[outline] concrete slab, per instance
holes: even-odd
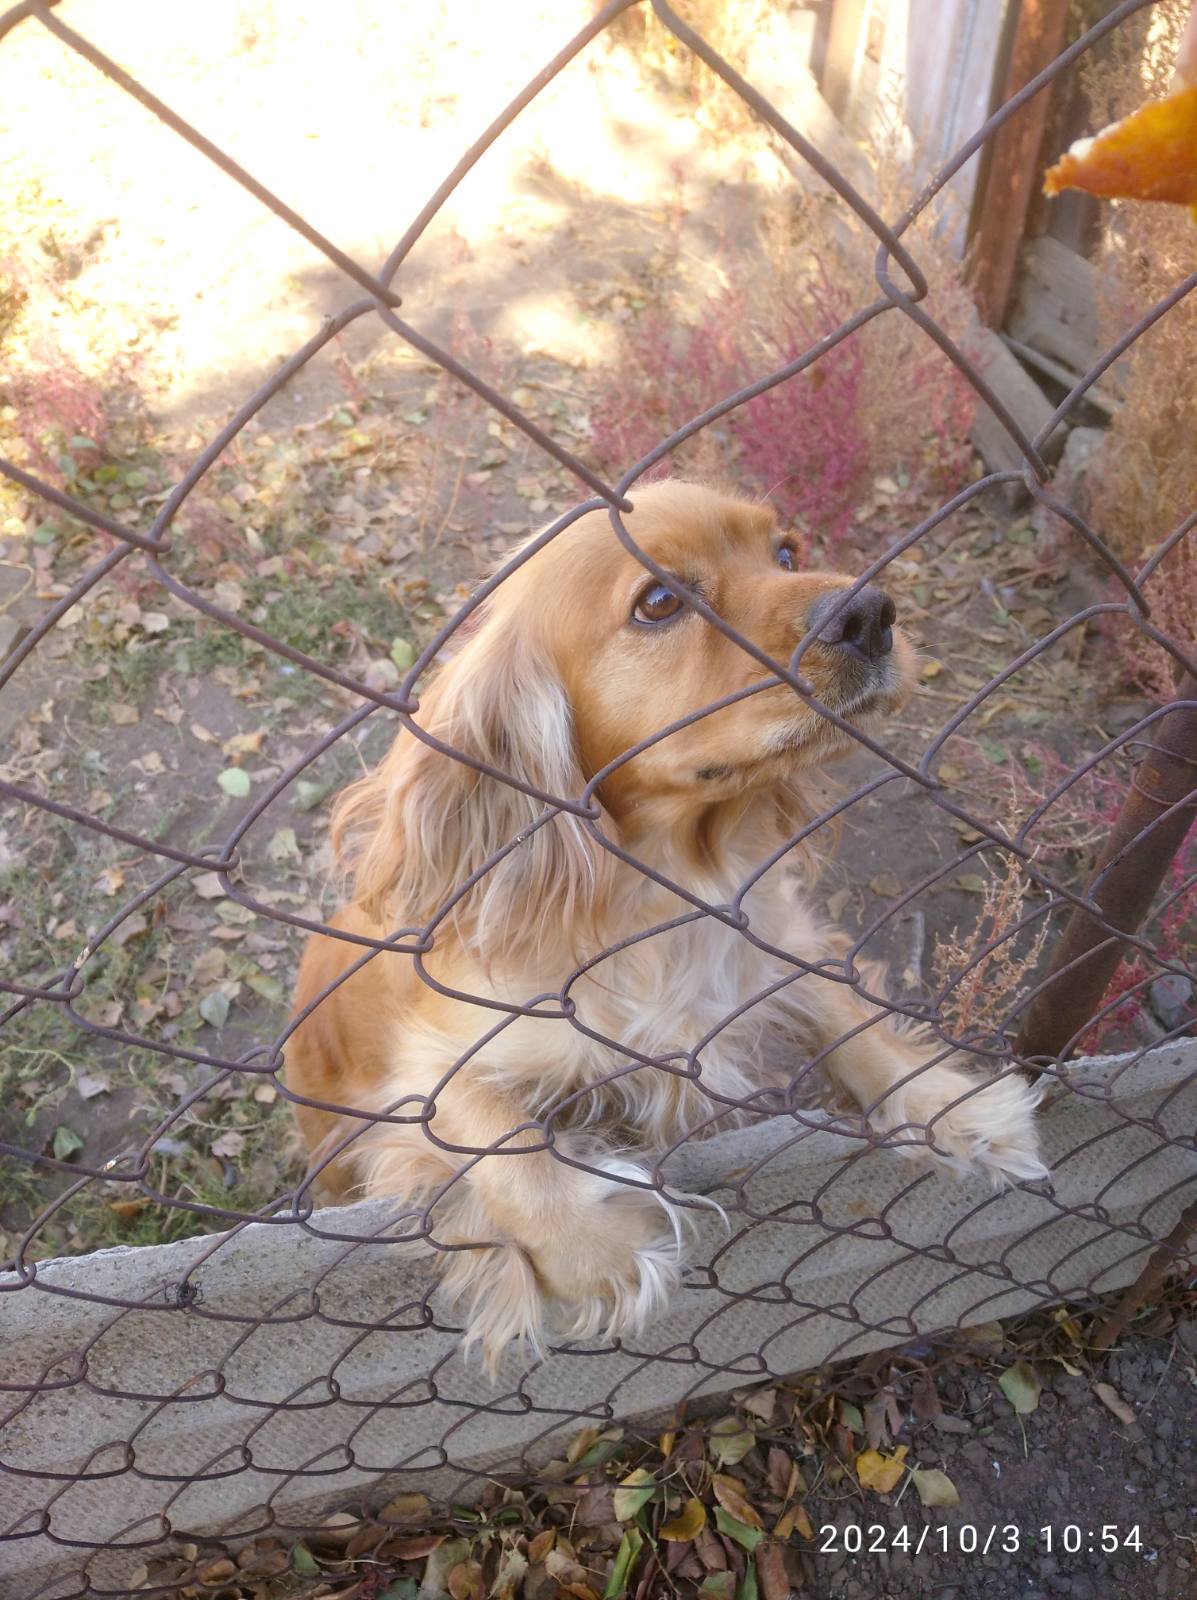
[[[935,1173],[822,1128],[780,1119],[683,1149],[665,1167],[670,1186],[719,1199],[730,1224],[701,1211],[693,1267],[668,1312],[633,1348],[566,1348],[526,1373],[513,1355],[495,1385],[460,1355],[457,1327],[439,1303],[428,1258],[397,1238],[394,1202],[370,1202],[155,1248],[109,1250],[0,1277],[0,1379],[7,1397],[0,1438],[0,1597],[18,1600],[77,1594],[86,1583],[118,1590],[149,1546],[168,1535],[300,1527],[354,1496],[411,1487],[468,1499],[485,1475],[548,1460],[585,1424],[650,1417],[678,1403],[876,1348],[1130,1282],[1197,1185],[1197,1040],[1132,1057],[1077,1062],[1042,1114],[1054,1191],[1005,1191]]]

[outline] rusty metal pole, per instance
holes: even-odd
[[[1043,988],[1031,1006],[1016,1046],[1022,1059],[1059,1059],[1069,1053],[1098,1009],[1125,947],[1108,929],[1132,935],[1146,915],[1170,865],[1197,816],[1197,681],[1186,675],[1168,711],[1150,730],[1151,741],[1090,883],[1089,896],[1106,926],[1079,907],[1075,909],[1049,965]]]
[[[1169,1235],[1151,1255],[1138,1279],[1126,1289],[1115,1308],[1096,1329],[1090,1343],[1091,1349],[1104,1352],[1121,1337],[1138,1311],[1162,1286],[1168,1275],[1178,1264],[1189,1260],[1187,1244],[1197,1223],[1197,1200],[1193,1200],[1186,1208]]]
[[[1108,926],[1130,935],[1141,924],[1197,813],[1197,681],[1186,675],[1166,715],[1153,725],[1153,742],[1137,773],[1091,882],[1089,896]],[[1099,1007],[1125,946],[1081,908],[1076,909],[1050,962],[1045,985],[1030,1010],[1017,1047],[1023,1059],[1061,1058],[1069,1052]],[[1105,1351],[1120,1338],[1141,1306],[1158,1292],[1171,1270],[1187,1258],[1187,1246],[1197,1222],[1197,1199],[1188,1205],[1172,1232],[1152,1253],[1140,1274],[1095,1331],[1091,1346],[1097,1351]]]

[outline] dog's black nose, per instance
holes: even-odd
[[[896,616],[895,604],[884,591],[870,584],[846,601],[842,590],[825,594],[811,607],[807,617],[808,630],[816,633],[824,645],[837,647],[873,664],[891,651],[893,643],[892,629]]]

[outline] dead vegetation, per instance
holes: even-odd
[[[1193,382],[1193,353],[1197,346],[1197,293],[1189,293],[1122,357],[1123,395],[1103,449],[1093,489],[1094,522],[1118,553],[1135,565],[1151,557],[1194,512],[1193,440],[1197,438],[1197,387]],[[1116,202],[1107,209],[1100,260],[1108,289],[1104,313],[1110,343],[1147,309],[1160,303],[1193,272],[1193,222],[1183,207]],[[1110,59],[1086,64],[1082,81],[1098,127],[1116,121],[1146,100],[1166,93],[1182,28],[1190,10],[1186,0],[1165,0],[1152,10],[1145,39],[1119,29],[1111,41]],[[1168,553],[1146,586],[1157,628],[1190,648],[1197,642],[1197,544],[1189,536]],[[1128,641],[1126,664],[1130,675],[1152,695],[1170,695],[1177,670],[1175,660],[1149,640]]]

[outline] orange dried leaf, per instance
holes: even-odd
[[[787,1509],[779,1519],[774,1529],[774,1534],[777,1539],[788,1540],[795,1531],[805,1539],[814,1540],[814,1529],[805,1507],[799,1502]]]
[[[763,1525],[760,1515],[747,1499],[743,1491],[743,1485],[730,1476],[717,1474],[712,1477],[712,1487],[716,1498],[724,1509],[737,1520],[752,1528],[761,1529]]]
[[[904,1458],[908,1452],[906,1446],[900,1446],[893,1455],[887,1456],[875,1450],[867,1450],[856,1457],[856,1475],[862,1486],[883,1493],[891,1492],[905,1473]]]
[[[556,1529],[550,1528],[542,1531],[533,1538],[528,1545],[527,1556],[529,1565],[536,1565],[542,1562],[553,1547],[556,1539]]]
[[[761,1600],[790,1600],[793,1591],[786,1568],[781,1545],[773,1540],[765,1540],[756,1550],[754,1556]]]
[[[664,1540],[674,1542],[684,1542],[694,1540],[707,1524],[706,1510],[701,1501],[696,1498],[690,1498],[683,1506],[677,1516],[662,1525],[659,1531],[659,1537]]]
[[[1189,205],[1197,219],[1197,84],[1190,84],[1159,100],[1152,101],[1090,139],[1078,141],[1046,174],[1044,192],[1052,196],[1067,188],[1078,188],[1101,198],[1142,199]]]
[[[458,1564],[448,1573],[447,1586],[452,1600],[482,1600],[484,1589],[481,1564],[471,1559]]]

